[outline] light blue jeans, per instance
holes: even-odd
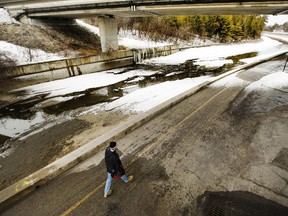
[[[104,191],[104,195],[107,195],[108,194],[111,187],[113,178],[112,177],[110,173],[107,173],[107,178],[105,187]],[[128,179],[126,175],[122,175],[124,176],[121,176],[121,179],[126,183],[128,183]]]

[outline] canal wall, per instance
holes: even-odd
[[[169,45],[167,46],[143,49],[119,51],[110,53],[103,53],[99,55],[59,60],[55,61],[44,62],[25,65],[17,66],[6,71],[0,73],[0,79],[12,79],[16,78],[28,80],[32,80],[36,83],[46,82],[80,75],[102,71],[131,65],[141,62],[142,60],[154,57],[163,56],[169,55],[179,51],[179,47],[174,45]]]

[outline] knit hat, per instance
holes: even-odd
[[[113,142],[110,142],[109,148],[110,146],[110,151],[113,152],[116,150],[116,142],[112,141]]]

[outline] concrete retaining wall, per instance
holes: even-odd
[[[140,50],[131,50],[114,52],[109,54],[105,53],[96,56],[92,56],[68,59],[46,62],[32,64],[19,66],[4,72],[0,72],[0,79],[18,78],[30,80],[34,80],[38,83],[44,82],[76,76],[84,74],[92,73],[135,64],[145,59],[153,57],[169,55],[178,51],[179,51],[179,46],[172,45],[168,46],[161,47],[144,49]]]
[[[170,55],[179,51],[179,46],[175,45],[169,45],[167,46],[159,47],[142,49],[136,50],[133,51],[134,55],[134,60],[136,63],[140,62],[145,59],[153,58],[154,57],[165,56]]]
[[[104,53],[96,56],[92,56],[76,58],[45,62],[38,63],[26,65],[22,65],[0,74],[0,78],[11,78],[20,77],[30,79],[40,79],[44,81],[48,81],[65,78],[78,75],[86,74],[109,69],[133,64],[133,52],[129,50],[130,51],[124,51],[114,52],[110,54],[106,54]]]

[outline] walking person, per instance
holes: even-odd
[[[120,178],[126,183],[127,183],[133,179],[133,177],[131,174],[128,178],[125,174],[125,170],[122,164],[118,154],[116,151],[116,142],[112,141],[107,149],[106,148],[105,155],[105,162],[107,170],[107,178],[105,187],[104,192],[104,198],[108,197],[112,192],[112,191],[111,187],[113,178],[118,179],[116,178]]]

